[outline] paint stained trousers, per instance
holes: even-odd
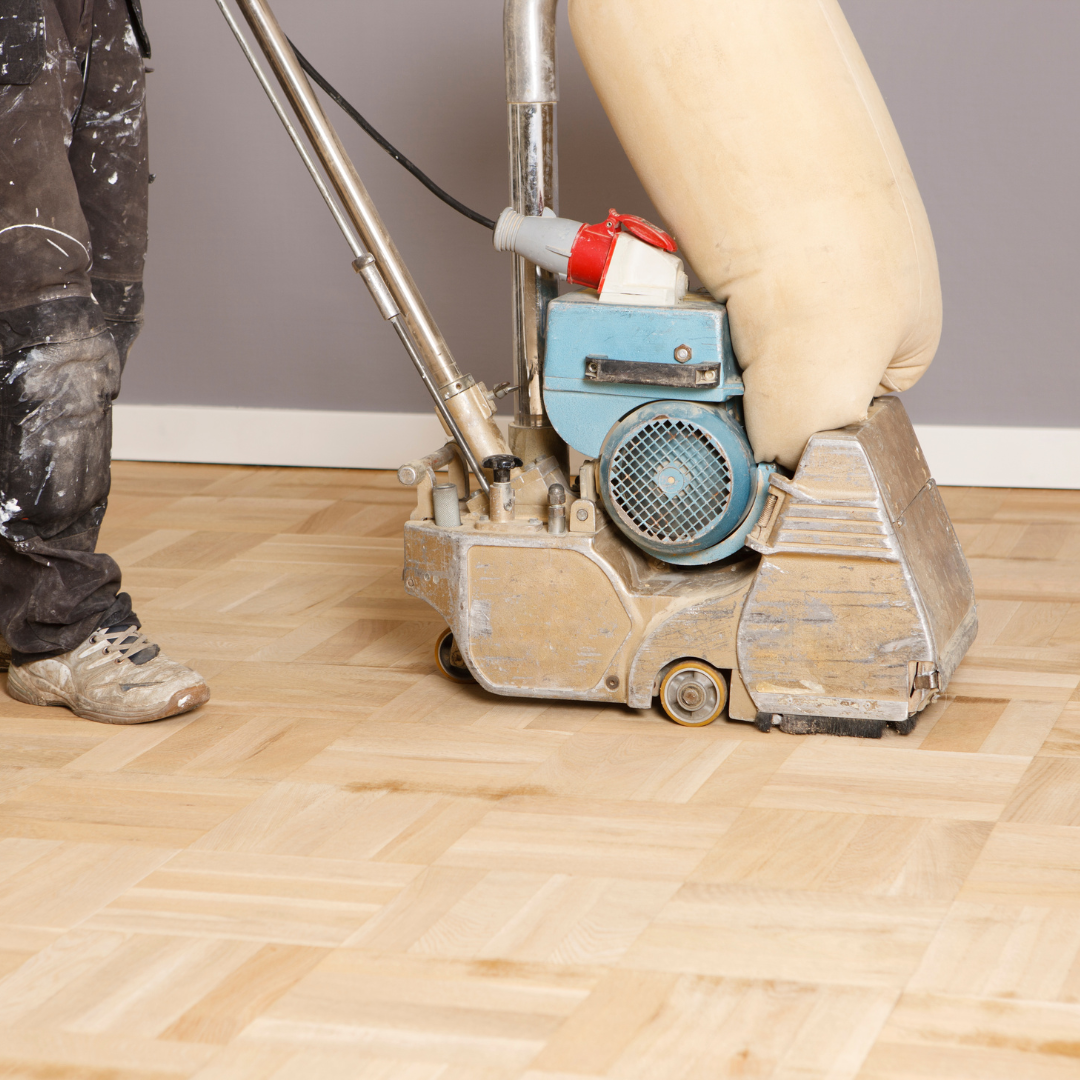
[[[146,251],[148,173],[144,57],[149,53],[137,3],[124,0],[7,0],[0,8],[0,319],[0,630],[18,664],[71,650],[98,627],[136,622],[115,561],[95,549],[110,487],[111,411],[128,351],[141,326],[143,265]]]

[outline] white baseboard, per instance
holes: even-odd
[[[204,406],[118,405],[114,406],[113,459],[130,460],[320,467],[391,469],[440,447],[447,439],[434,413],[357,412]]]
[[[1008,487],[1015,488],[1080,489],[1080,428],[1006,427],[916,424],[915,428],[926,458],[938,484],[949,486]]]
[[[434,414],[118,404],[114,408],[114,459],[123,460],[388,469],[436,449],[446,440]],[[1080,489],[1080,428],[1035,428],[946,425],[915,425],[932,472],[941,485],[1002,487]]]

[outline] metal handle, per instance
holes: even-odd
[[[462,381],[462,375],[337,134],[326,117],[286,37],[265,0],[236,0],[335,190],[341,205],[335,200],[223,0],[215,0],[355,255],[354,266],[365,282],[383,317],[391,323],[435,404],[436,410],[459,446],[485,494],[490,486],[473,450],[453,412],[462,410],[477,428],[469,403],[459,402],[457,410],[447,407],[443,388]],[[492,432],[479,431],[500,450],[503,442],[492,424]]]
[[[407,486],[416,486],[429,469],[433,470],[438,469],[448,464],[454,456],[456,448],[453,443],[447,443],[438,450],[418,459],[406,463],[399,467],[397,475],[400,484]]]
[[[235,19],[223,0],[215,0],[218,6],[245,56],[321,195],[357,259],[365,256],[367,252],[351,223],[344,214],[339,204],[327,187],[325,181],[311,157],[265,73],[262,69]]]
[[[707,362],[696,364],[673,364],[617,360],[605,357],[590,356],[585,358],[584,380],[589,382],[700,389],[715,388],[720,384],[720,362]]]
[[[326,117],[285,35],[265,0],[237,0],[237,4],[269,62],[346,212],[377,261],[380,270],[403,313],[434,381],[440,387],[461,377],[456,364],[428,309],[335,130]]]

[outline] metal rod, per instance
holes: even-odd
[[[428,470],[438,469],[447,464],[454,458],[457,448],[453,442],[449,442],[438,450],[418,459],[406,463],[399,467],[397,475],[400,483],[406,486],[416,486]]]
[[[367,248],[373,255],[407,322],[417,348],[434,383],[440,388],[460,380],[461,374],[428,309],[335,130],[329,122],[281,28],[265,0],[237,0],[238,5],[273,70],[343,205]]]
[[[355,229],[330,191],[309,152],[287,114],[284,107],[224,0],[215,0],[263,89],[270,101],[275,111],[351,249],[355,258],[359,259],[368,253]]]
[[[557,78],[555,36],[557,0],[504,0],[504,55],[506,71],[511,206],[520,213],[536,216],[546,209],[558,213],[558,188],[556,134]],[[520,256],[515,256],[513,280],[513,334],[514,380],[519,387],[515,422],[522,427],[542,427],[548,423],[543,404],[541,380],[547,304],[557,296],[557,277]]]
[[[374,256],[369,252],[353,261],[354,268],[364,281],[380,313],[393,327],[436,406],[436,410],[442,419],[448,431],[457,443],[468,467],[472,470],[485,493],[489,491],[489,484],[470,444],[447,406],[443,396],[434,385],[400,310],[393,296],[378,269]]]
[[[516,423],[526,427],[544,426],[548,423],[542,397],[542,364],[546,342],[546,306],[559,295],[556,275],[515,254],[513,268],[513,330],[514,380],[520,389],[517,395]],[[510,204],[520,213],[536,217],[549,207],[557,213],[557,184],[554,162],[555,104],[509,104],[510,176]]]
[[[400,300],[380,271],[376,256],[366,249],[354,225],[358,214],[352,213],[347,217],[330,191],[238,25],[223,0],[215,0],[320,192],[355,255],[354,266],[363,279],[383,317],[391,323],[432,399],[439,414],[485,494],[490,489],[485,474],[432,376],[423,350],[418,346]],[[286,40],[285,46],[299,73],[299,77],[330,133],[345,165],[368,204],[368,208],[398,266],[415,293],[415,288],[349,159],[318,105]],[[247,8],[256,3],[284,41],[284,37],[266,5],[254,0],[237,0],[258,37],[257,26]],[[312,133],[312,128],[305,124],[305,128],[331,178],[336,177],[331,165],[334,158]],[[447,350],[443,369],[451,382],[460,380],[461,376]],[[354,210],[341,186],[335,184],[347,208]],[[304,115],[291,93],[290,100],[302,120]],[[278,78],[288,93],[289,85],[279,70]],[[273,64],[274,56],[264,43],[264,51]]]

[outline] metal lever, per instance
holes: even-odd
[[[457,449],[453,443],[447,443],[438,450],[421,458],[406,463],[399,467],[397,475],[399,483],[406,486],[416,486],[429,471],[441,468],[451,461]]]

